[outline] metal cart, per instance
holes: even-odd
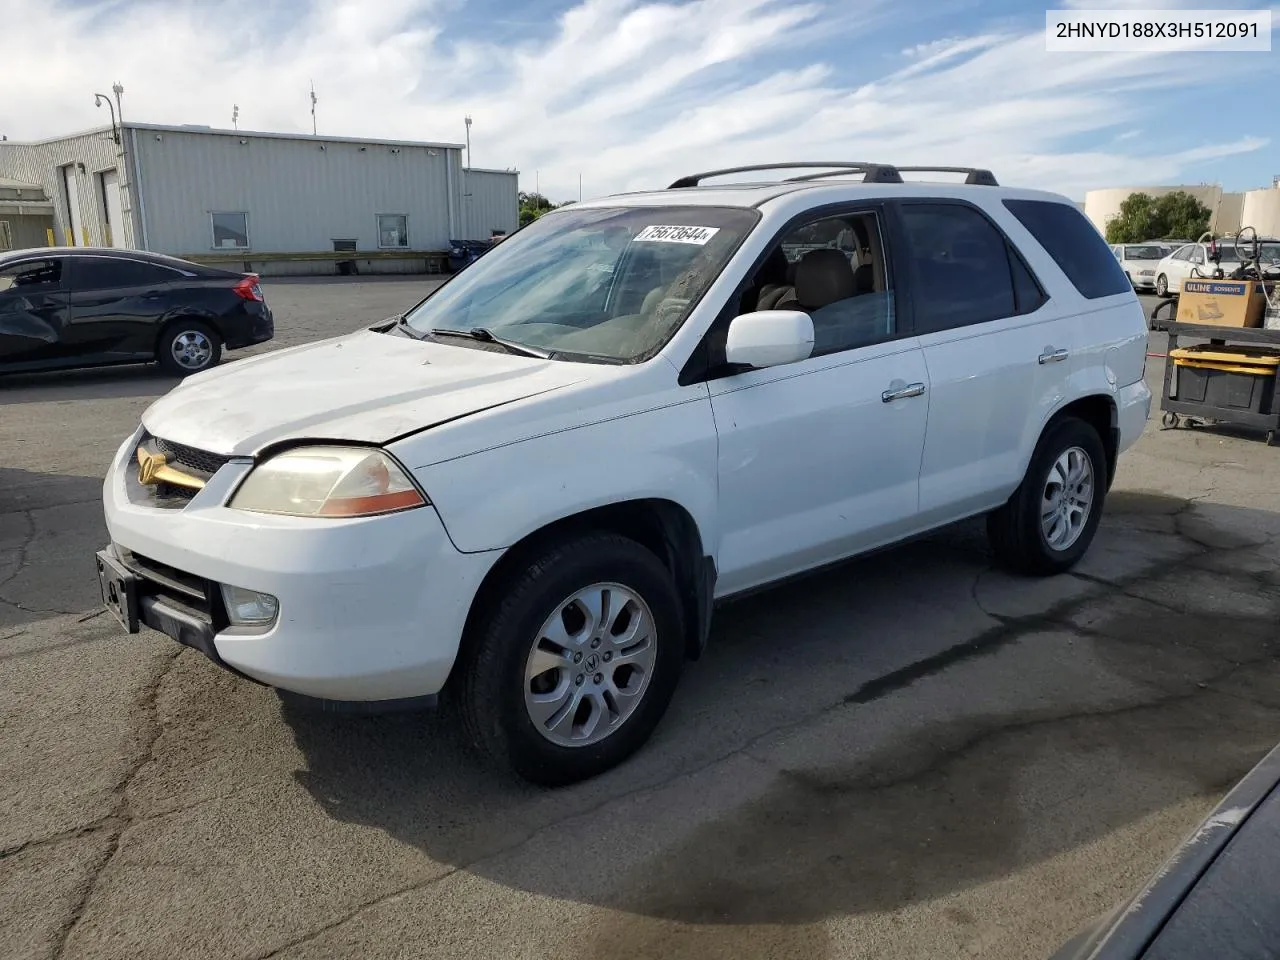
[[[1169,322],[1162,325],[1169,335],[1161,404],[1163,427],[1173,428],[1198,421],[1219,423],[1264,431],[1268,445],[1276,445],[1280,424],[1280,330],[1206,325]],[[1179,349],[1179,339],[1209,341],[1202,345]]]

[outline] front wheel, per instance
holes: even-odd
[[[157,349],[159,363],[166,372],[176,376],[188,376],[215,367],[221,358],[222,340],[215,330],[201,321],[180,319],[171,323],[160,337]]]
[[[1074,566],[1088,550],[1100,521],[1107,484],[1106,454],[1100,436],[1091,425],[1075,417],[1065,417],[1048,427],[1034,451],[1023,481],[1007,503],[988,515],[988,535],[997,564],[1013,572],[1043,577],[1063,572]]]
[[[543,549],[479,602],[492,604],[492,610],[480,610],[460,664],[458,703],[465,728],[474,745],[527,780],[546,786],[560,786],[593,777],[621,763],[646,742],[668,708],[683,666],[685,649],[679,596],[669,571],[650,551],[628,538],[602,533],[583,536]]]
[[[1168,283],[1167,278],[1164,274],[1160,274],[1157,278],[1155,286],[1155,291],[1158,297],[1168,297]]]

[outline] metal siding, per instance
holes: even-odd
[[[56,239],[59,244],[68,242],[67,196],[60,169],[69,164],[84,164],[85,170],[75,169],[81,223],[88,230],[91,245],[106,245],[106,217],[99,173],[115,168],[120,174],[127,235],[121,240],[126,247],[137,247],[132,211],[132,192],[126,171],[124,145],[115,144],[109,131],[98,131],[53,141],[29,144],[0,143],[0,176],[39,184],[54,202]],[[83,237],[78,237],[75,244],[83,244]]]
[[[0,221],[7,221],[10,225],[12,249],[16,250],[39,247],[48,246],[47,229],[54,225],[51,217],[39,215],[16,215],[0,213]]]
[[[467,236],[461,239],[481,240],[490,238],[494,231],[513,233],[518,226],[519,212],[518,189],[518,175],[514,173],[473,169],[463,171],[465,188],[463,192],[463,220]]]
[[[329,252],[334,239],[356,239],[358,251],[378,251],[377,214],[406,214],[410,250],[445,250],[449,237],[448,155],[458,151],[447,148],[362,144],[325,139],[291,139],[138,129],[136,133],[151,250],[182,256],[196,256],[212,251],[211,212],[246,212],[251,253]]]

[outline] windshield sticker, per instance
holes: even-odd
[[[698,226],[652,225],[645,228],[633,238],[633,242],[669,242],[699,245],[705,245],[721,228]]]

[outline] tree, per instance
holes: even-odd
[[[1155,236],[1162,237],[1196,239],[1209,230],[1212,212],[1192,195],[1184,191],[1178,191],[1161,197],[1156,201],[1155,210],[1157,222],[1161,224],[1163,230]]]
[[[1156,198],[1141,192],[1133,193],[1122,202],[1119,213],[1106,224],[1106,238],[1109,243],[1135,243],[1167,237],[1195,239],[1208,230],[1212,212],[1187,191],[1176,191]]]
[[[557,205],[553,203],[544,196],[538,193],[532,193],[520,192],[518,195],[520,211],[519,225],[524,226],[531,222],[550,210],[555,209]]]

